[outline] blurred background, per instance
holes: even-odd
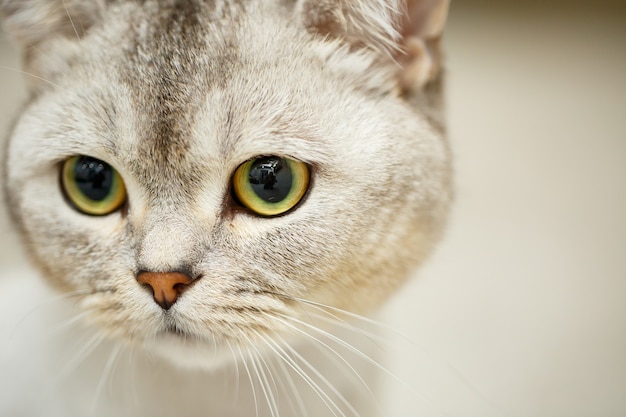
[[[455,158],[457,196],[446,237],[431,260],[383,312],[383,319],[413,342],[398,342],[398,353],[389,357],[388,366],[399,378],[416,389],[419,395],[410,395],[396,384],[388,385],[389,416],[434,416],[626,417],[626,3],[622,1],[497,1],[453,0],[445,41],[447,58],[449,134]],[[0,131],[5,132],[25,99],[17,51],[0,34]],[[2,208],[0,214],[0,279],[29,268]]]

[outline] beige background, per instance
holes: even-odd
[[[397,383],[389,384],[390,416],[478,416],[597,417],[626,416],[626,8],[618,2],[517,2],[453,1],[447,37],[450,137],[456,160],[457,198],[447,236],[435,256],[385,312],[392,327],[407,335],[415,343],[398,342],[398,352],[389,359],[389,368],[417,392],[409,392]],[[6,131],[24,96],[17,54],[4,38],[0,37],[0,131]],[[4,215],[0,223],[0,279],[28,267]]]

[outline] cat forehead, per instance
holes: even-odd
[[[277,85],[285,80],[283,67],[297,64],[280,56],[281,50],[272,55],[264,51],[256,51],[243,44],[251,40],[244,29],[232,24],[233,16],[227,18],[231,23],[227,24],[217,17],[221,13],[242,13],[235,11],[218,11],[214,2],[198,3],[185,1],[186,7],[168,7],[133,3],[132,7],[138,9],[148,8],[149,13],[129,24],[116,57],[110,61],[105,57],[102,86],[105,90],[115,86],[107,105],[118,107],[116,117],[132,124],[132,134],[119,139],[118,147],[132,148],[142,162],[175,163],[177,170],[187,161],[208,156],[222,160],[245,157],[236,153],[239,148],[264,147],[279,131],[283,137],[289,133],[279,125],[295,125],[286,119],[294,115],[295,103],[287,85]],[[103,37],[99,41],[106,47],[111,38]],[[291,111],[285,111],[286,101],[290,101]],[[241,22],[244,18],[240,15],[235,21]]]
[[[363,95],[352,94],[351,78],[342,73],[345,62],[331,64],[333,52],[346,52],[331,42],[315,41],[284,14],[277,13],[264,3],[246,2],[246,10],[236,3],[227,2],[231,7],[219,9],[220,2],[178,2],[187,6],[167,6],[170,2],[147,2],[122,2],[111,10],[104,23],[85,39],[76,59],[81,60],[75,67],[80,80],[69,80],[72,89],[82,93],[71,95],[62,90],[63,102],[75,101],[72,106],[92,127],[93,137],[85,140],[80,150],[102,145],[113,154],[112,162],[131,173],[142,183],[155,185],[157,194],[172,184],[204,184],[208,178],[224,183],[238,165],[255,156],[273,154],[291,157],[318,165],[335,161],[337,156],[352,152],[359,145],[348,140],[372,129],[367,123],[377,118],[363,103]],[[349,67],[369,65],[368,58],[354,55]],[[68,107],[60,106],[62,117],[66,117]],[[74,129],[79,142],[81,134],[79,127]]]

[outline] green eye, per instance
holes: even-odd
[[[273,156],[257,158],[244,163],[236,170],[233,180],[233,189],[238,200],[246,207],[255,213],[262,216],[275,216],[285,213],[294,207],[302,199],[308,188],[310,176],[307,165],[301,162],[290,159]]]
[[[122,179],[118,172],[105,162],[88,156],[76,156],[70,158],[63,163],[61,175],[61,183],[66,196],[76,209],[86,214],[100,216],[109,214],[120,208],[126,199],[126,190]]]

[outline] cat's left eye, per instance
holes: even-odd
[[[248,161],[241,165],[236,171],[233,178],[233,191],[239,202],[257,215],[269,217],[286,213],[295,207],[302,199],[308,190],[310,177],[309,168],[305,163],[291,159],[274,156],[265,156]]]
[[[126,190],[121,176],[115,169],[105,162],[89,156],[75,156],[68,159],[63,163],[61,173],[61,182],[64,193],[72,205],[82,213],[98,216],[110,214],[119,209],[126,200]]]

